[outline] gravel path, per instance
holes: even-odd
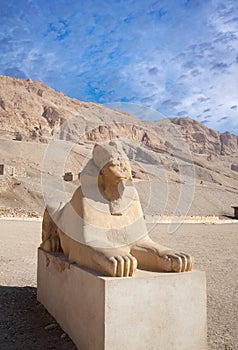
[[[76,349],[73,343],[64,333],[54,320],[36,300],[36,251],[40,241],[41,222],[32,220],[8,220],[0,219],[0,244],[1,248],[0,255],[1,270],[0,275],[0,350],[33,349],[44,349],[70,350]],[[206,270],[207,278],[208,300],[208,342],[210,350],[238,350],[238,271],[237,267],[238,257],[237,247],[238,243],[238,223],[231,224],[184,224],[173,234],[168,234],[168,224],[162,224],[155,226],[150,236],[164,244],[193,254],[196,262],[195,269]]]

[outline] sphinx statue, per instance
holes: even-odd
[[[149,236],[146,226],[138,194],[132,180],[130,163],[120,144],[114,141],[94,145],[92,157],[85,166],[80,175],[81,184],[77,189],[68,203],[56,210],[48,207],[45,209],[42,226],[42,239],[41,248],[50,252],[62,252],[70,261],[75,262],[82,266],[107,276],[120,277],[132,276],[137,268],[161,272],[183,272],[192,270],[193,258],[188,254],[172,250],[153,241]]]

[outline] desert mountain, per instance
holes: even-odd
[[[227,132],[223,133],[209,129],[205,126],[189,118],[176,118],[160,120],[153,122],[145,122],[128,113],[108,108],[99,104],[83,102],[67,97],[61,92],[57,92],[40,82],[35,82],[29,79],[25,80],[0,76],[0,147],[1,151],[0,164],[4,165],[4,175],[0,175],[1,207],[18,207],[28,209],[33,209],[41,213],[44,205],[40,178],[41,174],[48,173],[53,177],[62,178],[63,172],[72,171],[75,175],[75,181],[66,184],[66,192],[70,195],[79,183],[78,178],[84,159],[89,153],[96,141],[118,138],[122,140],[127,153],[132,162],[133,174],[146,214],[158,215],[175,213],[180,216],[186,211],[190,215],[232,215],[231,205],[238,204],[238,137]],[[53,170],[45,169],[43,163],[48,145],[52,144],[52,139],[71,141],[74,146],[65,162],[64,167],[57,172],[58,166],[57,159],[52,159],[52,166]],[[148,182],[153,193],[158,200],[149,205]],[[185,194],[184,200],[180,204],[181,194]]]

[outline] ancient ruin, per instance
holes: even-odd
[[[75,192],[70,202],[59,209],[46,208],[43,221],[41,248],[49,252],[63,251],[64,255],[70,260],[80,265],[108,276],[126,277],[133,275],[137,267],[147,270],[162,272],[182,272],[192,270],[193,259],[190,255],[167,248],[151,240],[148,234],[138,194],[133,184],[130,165],[128,160],[119,142],[110,141],[94,145],[93,156],[85,166],[81,173],[81,185]]]
[[[237,219],[238,219],[238,206],[232,206],[232,207],[234,210],[234,218]]]
[[[73,173],[71,172],[66,172],[63,177],[64,181],[69,182],[69,181],[73,181]]]

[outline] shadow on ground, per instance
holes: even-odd
[[[62,330],[52,317],[36,299],[36,288],[30,287],[18,287],[0,286],[0,350],[18,350],[22,349],[26,350],[39,349],[76,350],[76,348],[70,339],[66,336]]]
[[[225,218],[231,219],[235,221],[238,220],[238,218],[233,216],[227,215],[223,215],[220,217]]]

